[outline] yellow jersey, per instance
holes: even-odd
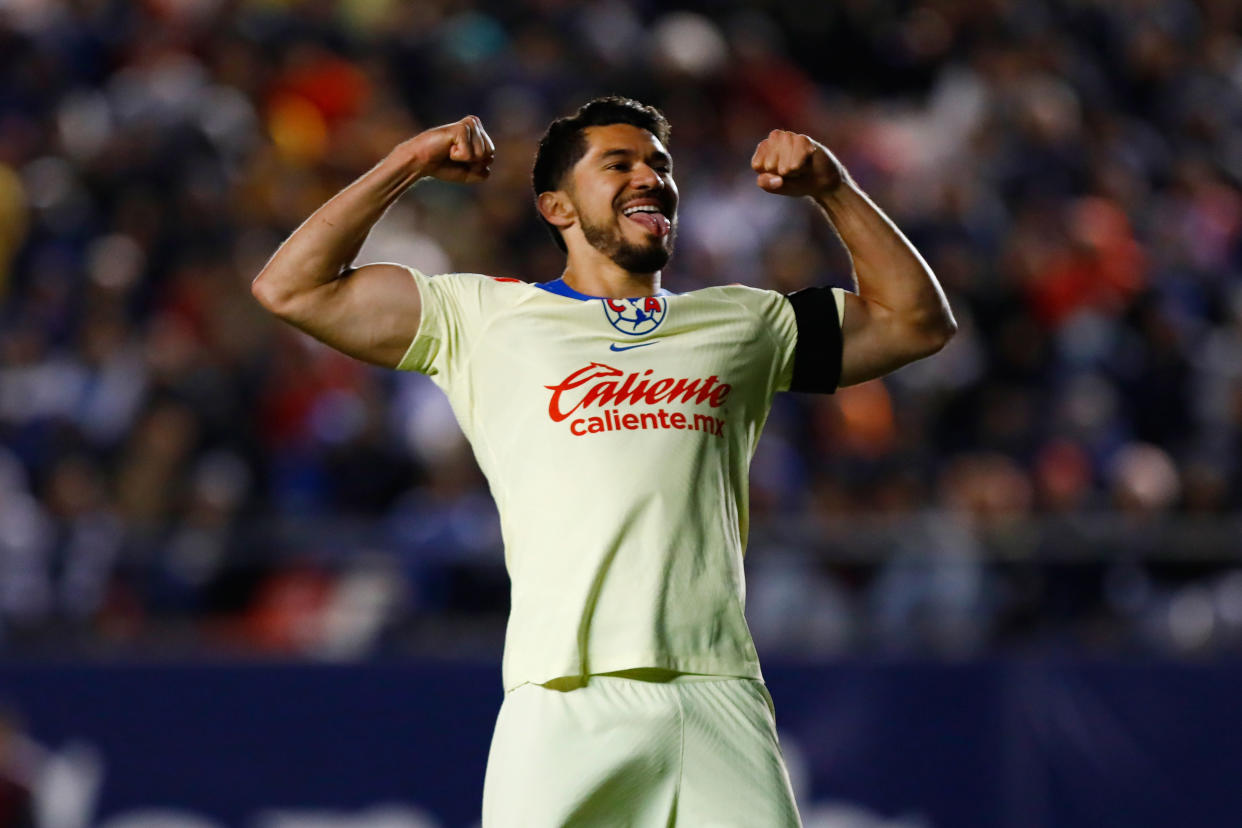
[[[748,467],[775,393],[790,387],[797,336],[795,313],[785,295],[741,285],[632,299],[603,299],[579,295],[560,282],[547,286],[470,274],[427,275],[411,270],[422,298],[420,329],[397,368],[425,373],[445,391],[498,505],[512,595],[503,662],[504,687],[640,668],[760,679],[758,658],[745,620],[744,553],[748,528]]]

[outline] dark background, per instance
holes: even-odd
[[[807,828],[921,828],[929,825],[1094,828],[1098,826],[1213,826],[1233,824],[1239,806],[1236,689],[1242,674],[1236,664],[1180,667],[1113,662],[981,661],[959,664],[846,661],[823,665],[771,663],[765,674],[776,703],[782,743]],[[219,826],[463,828],[477,824],[487,745],[501,695],[494,666],[428,661],[340,666],[302,665],[47,665],[0,671],[0,680],[22,696],[35,729],[55,745],[56,778],[45,791],[61,805],[57,825],[180,828]]]

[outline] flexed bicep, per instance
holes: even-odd
[[[458,121],[429,129],[399,144],[390,154],[315,211],[276,251],[252,283],[252,293],[267,310],[338,350],[369,363],[396,367],[418,331],[422,307],[419,285],[409,269],[396,264],[375,264],[354,268],[349,266],[375,223],[395,201],[419,179],[429,177],[464,183],[478,183],[488,178],[495,148],[477,116],[467,116]]]
[[[874,301],[869,301],[852,292],[846,292],[841,326],[842,334],[840,387],[852,385],[882,376],[907,364],[937,351],[948,340],[936,325],[932,310],[925,321],[908,311],[900,313]]]
[[[291,297],[273,310],[284,320],[349,356],[384,367],[396,367],[417,333],[421,319],[422,303],[418,286],[410,270],[400,264],[370,264],[346,271],[337,279]]]

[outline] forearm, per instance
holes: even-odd
[[[805,135],[775,129],[757,147],[750,164],[757,174],[756,185],[769,192],[790,197],[809,196],[819,205],[845,245],[853,265],[858,294],[845,293],[841,326],[839,387],[878,377],[941,349],[957,329],[941,287],[927,264],[900,231],[851,180],[844,168],[827,148]]]
[[[422,176],[421,167],[412,154],[402,145],[314,212],[277,250],[254,281],[253,289],[264,305],[276,310],[321,287],[338,279],[346,273],[370,231],[391,205]]]
[[[851,258],[859,297],[891,313],[893,317],[934,338],[950,336],[956,327],[945,296],[934,274],[918,252],[888,217],[848,177],[829,193],[813,197],[839,235]]]

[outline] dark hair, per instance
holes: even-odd
[[[670,126],[664,115],[656,108],[625,97],[609,96],[592,99],[582,106],[572,115],[559,118],[552,122],[540,141],[532,172],[532,182],[536,199],[541,193],[558,189],[564,177],[583,156],[588,148],[584,132],[587,127],[628,124],[648,131],[666,146],[669,140]],[[544,220],[557,246],[563,251],[568,250],[559,230]]]

